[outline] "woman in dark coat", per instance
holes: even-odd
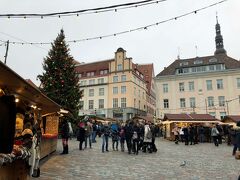
[[[63,122],[62,127],[62,131],[61,135],[62,139],[63,151],[61,154],[68,154],[68,139],[70,134],[69,133],[69,127],[68,123],[66,119],[64,119]]]
[[[85,134],[86,132],[84,128],[84,123],[82,122],[80,123],[79,124],[79,125],[77,133],[77,139],[79,142],[79,150],[83,150],[82,145],[85,140]]]

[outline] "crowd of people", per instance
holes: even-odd
[[[235,127],[229,125],[225,126],[217,125],[213,125],[210,127],[205,127],[201,125],[194,125],[179,127],[176,125],[172,130],[172,132],[175,138],[174,139],[175,144],[178,144],[179,142],[180,141],[185,143],[185,145],[194,145],[199,143],[208,142],[213,142],[215,146],[219,146],[219,144],[222,144],[223,140],[229,145],[233,145],[233,150],[232,155],[236,154],[238,148],[240,152],[240,122],[238,122]]]
[[[96,137],[99,136],[102,140],[100,149],[103,153],[109,151],[109,139],[111,139],[112,150],[115,151],[121,150],[122,152],[126,151],[130,154],[134,154],[138,155],[139,151],[152,153],[153,152],[158,152],[155,143],[155,137],[161,135],[161,131],[159,127],[150,122],[142,122],[130,120],[123,124],[112,122],[97,122],[94,120],[88,119],[87,121],[83,121],[78,124],[76,132],[77,141],[79,141],[79,150],[83,150],[87,148],[92,148],[92,144],[96,142]],[[211,127],[207,127],[200,125],[194,125],[179,127],[177,125],[172,129],[175,139],[175,144],[178,144],[180,142],[185,143],[185,145],[194,145],[200,143],[209,142],[213,142],[215,146],[219,146],[219,144],[222,144],[223,140],[229,145],[233,145],[233,149],[232,154],[235,155],[238,149],[240,152],[240,122],[238,122],[236,127],[230,126],[212,125]],[[62,127],[62,138],[63,150],[62,154],[68,154],[68,139],[70,136],[71,127],[69,123],[64,119]]]
[[[96,143],[96,138],[97,136],[101,137],[102,142],[100,148],[103,153],[109,151],[109,139],[111,139],[111,151],[117,151],[119,150],[123,152],[126,151],[130,154],[134,154],[138,155],[139,151],[152,153],[153,152],[158,152],[155,143],[155,138],[157,134],[158,136],[159,131],[159,127],[150,122],[128,121],[122,124],[113,122],[97,122],[93,120],[89,119],[87,121],[83,121],[79,122],[77,127],[76,134],[77,141],[79,141],[79,150],[83,150],[89,147],[91,149],[93,143]],[[63,152],[60,154],[68,154],[68,140],[70,137],[70,132],[71,126],[65,119],[62,124],[62,133],[61,131],[62,138]]]

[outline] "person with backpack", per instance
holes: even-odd
[[[139,147],[139,143],[140,131],[139,124],[135,124],[133,127],[133,134],[132,138],[133,142],[133,148],[132,149],[134,154],[138,155]]]

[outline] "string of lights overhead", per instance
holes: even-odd
[[[135,31],[148,30],[148,29],[159,25],[167,22],[177,20],[186,16],[193,14],[197,14],[197,12],[202,11],[217,5],[227,1],[229,0],[222,0],[220,1],[203,7],[186,13],[182,14],[178,16],[172,17],[168,19],[164,20],[151,24],[144,26],[139,27],[128,30],[123,31],[110,34],[93,37],[81,39],[66,41],[68,43],[74,43],[86,41],[101,39],[105,38],[118,36],[121,35],[128,33],[135,32]],[[29,42],[23,41],[25,42],[15,41],[9,41],[10,44],[30,45],[47,45],[52,43],[50,42]],[[5,42],[6,41],[0,40],[1,42]]]
[[[140,1],[129,3],[119,4],[110,6],[94,8],[78,10],[76,11],[70,11],[60,12],[41,14],[0,14],[0,18],[25,18],[23,19],[30,18],[40,18],[42,19],[46,17],[57,17],[59,18],[69,16],[78,16],[86,14],[93,14],[107,12],[113,11],[116,12],[120,10],[132,8],[136,8],[138,7],[145,6],[153,4],[157,4],[157,3],[166,1],[168,0],[143,0],[145,1]]]

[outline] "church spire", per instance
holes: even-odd
[[[226,54],[226,50],[224,48],[223,42],[223,38],[221,34],[221,28],[219,23],[218,22],[218,16],[216,16],[216,19],[217,23],[215,27],[216,33],[215,40],[216,46],[216,50],[214,54],[216,55],[217,54]]]

